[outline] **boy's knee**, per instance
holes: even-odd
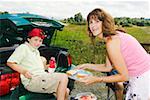
[[[61,73],[60,77],[61,75],[61,80],[68,80],[68,76],[66,74],[62,73]]]
[[[68,79],[68,78],[67,74],[64,74],[63,72],[62,76],[63,78]]]

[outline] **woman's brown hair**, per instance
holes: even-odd
[[[97,19],[101,21],[102,21],[102,28],[103,36],[106,37],[117,34],[115,31],[115,25],[113,17],[107,13],[103,10],[98,8],[95,9],[88,14],[87,18],[88,28],[89,36],[94,39],[96,37],[94,36],[93,36],[92,32],[90,30],[89,25],[89,21],[92,19]]]

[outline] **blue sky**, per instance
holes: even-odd
[[[141,17],[150,18],[150,4],[149,0],[109,0],[1,0],[0,3],[0,11],[7,11],[13,13],[18,13],[26,12],[43,15],[49,17],[53,17],[57,19],[60,19],[72,17],[76,14],[80,12],[83,16],[85,18],[90,11],[96,8],[102,8],[107,11],[114,17],[132,17],[132,18],[136,17],[140,18]]]

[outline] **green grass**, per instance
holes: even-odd
[[[105,46],[104,44],[100,44],[100,46],[95,46],[97,47],[92,46],[91,41],[90,43],[90,38],[88,37],[87,30],[87,26],[85,25],[68,25],[67,27],[66,25],[63,31],[58,31],[57,33],[56,40],[52,40],[52,44],[57,46],[64,47],[69,49],[69,53],[70,53],[73,59],[73,63],[75,64],[88,63],[103,63],[105,60]],[[144,43],[150,43],[150,27],[137,27],[133,26],[135,27],[125,27],[125,29],[127,32],[128,33],[135,37],[139,42]]]
[[[134,26],[136,27],[127,27],[125,28],[127,32],[133,36],[141,43],[150,43],[150,27],[140,27]]]

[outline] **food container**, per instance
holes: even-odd
[[[89,92],[83,92],[85,93],[80,93],[76,95],[75,100],[97,100],[97,98],[93,93]]]

